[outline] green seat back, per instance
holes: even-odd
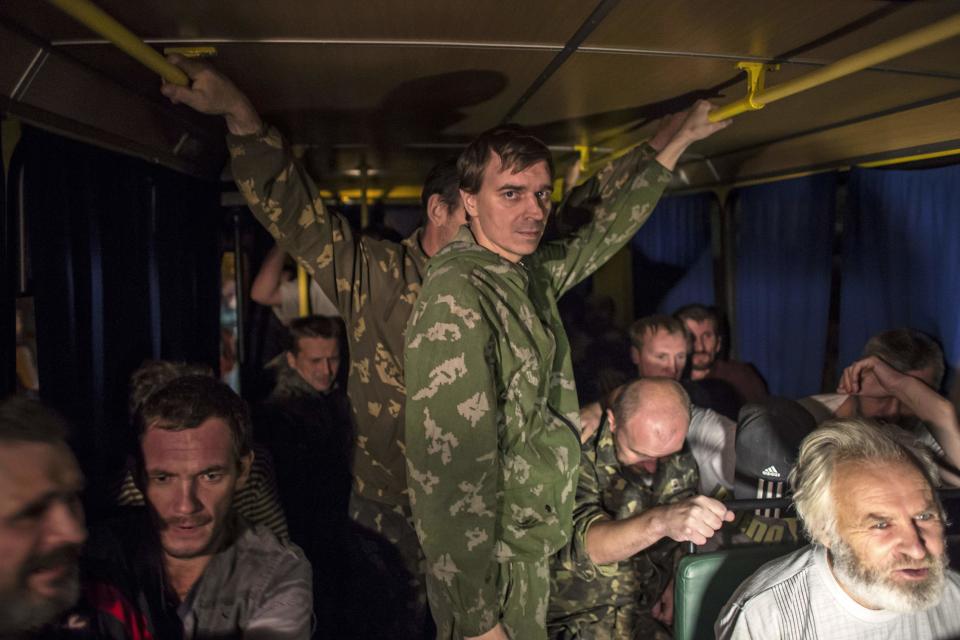
[[[705,640],[714,638],[713,625],[723,607],[740,584],[762,565],[769,561],[798,549],[796,545],[751,545],[707,553],[688,555],[680,560],[675,585],[674,640]]]

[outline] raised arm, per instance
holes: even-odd
[[[710,123],[707,116],[712,107],[707,101],[699,101],[688,111],[665,118],[653,138],[622,158],[611,162],[589,181],[571,192],[561,207],[584,207],[593,210],[593,222],[583,226],[573,237],[544,245],[538,254],[551,275],[558,297],[602,266],[631,239],[648,218],[671,178],[671,172],[681,154],[695,141],[706,137],[728,125],[729,121]]]
[[[191,79],[189,88],[164,83],[161,92],[174,102],[185,104],[202,113],[224,116],[230,134],[227,140],[233,176],[252,213],[273,236],[282,249],[294,257],[313,277],[327,297],[335,304],[349,324],[355,310],[369,294],[367,254],[356,250],[355,239],[347,221],[336,213],[326,210],[315,183],[295,159],[287,143],[276,129],[265,125],[249,100],[234,83],[207,64],[171,56],[170,60],[182,68]]]
[[[941,475],[944,480],[954,486],[960,486],[960,427],[956,409],[953,404],[920,379],[898,371],[877,356],[867,356],[844,369],[838,391],[865,397],[876,397],[891,396],[928,426],[932,435],[943,451],[946,465],[941,464]]]
[[[439,291],[430,280],[422,293],[407,332],[405,356],[407,402],[406,413],[407,478],[414,521],[426,559],[426,572],[439,588],[430,592],[432,609],[451,613],[459,630],[468,637],[489,633],[496,639],[500,616],[495,548],[498,536],[496,521],[500,478],[498,436],[498,397],[494,337],[474,287],[459,278],[447,278],[448,290]]]
[[[251,299],[259,304],[267,306],[277,306],[282,304],[281,286],[283,281],[283,266],[285,255],[284,251],[276,244],[267,254],[252,284],[251,291]]]

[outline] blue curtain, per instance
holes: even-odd
[[[662,198],[648,221],[633,238],[631,245],[633,254],[635,299],[635,318],[655,312],[671,313],[681,306],[695,302],[711,305],[715,303],[712,257],[710,235],[710,214],[715,200],[711,193]]]
[[[884,170],[856,169],[851,173],[849,222],[845,225],[842,276],[839,365],[843,367],[858,357],[869,336],[886,329],[907,326],[932,334],[943,345],[948,365],[955,369],[960,363],[960,166],[924,170]]]
[[[828,322],[835,198],[836,174],[828,173],[741,189],[739,193],[741,218],[738,226],[736,276],[736,333],[739,360],[754,363],[766,380],[772,394],[796,398],[820,392]]]

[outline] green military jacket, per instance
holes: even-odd
[[[500,617],[497,591],[501,562],[543,560],[568,543],[579,459],[579,409],[568,342],[557,309],[558,298],[606,262],[646,222],[671,173],[650,157],[653,150],[646,146],[606,167],[577,199],[594,207],[594,220],[570,238],[542,244],[536,252],[516,265],[477,245],[469,229],[462,229],[453,241],[433,258],[408,331],[405,361],[407,380],[406,436],[410,495],[415,524],[427,561],[427,573],[445,588],[445,599],[464,634],[473,636],[490,629]]]
[[[606,618],[617,608],[635,606],[648,611],[656,602],[672,576],[678,544],[667,537],[628,560],[604,565],[595,565],[586,552],[586,532],[598,520],[623,520],[659,505],[672,503],[697,494],[699,479],[698,466],[688,448],[659,461],[657,470],[653,475],[622,467],[617,459],[613,436],[605,416],[599,428],[582,447],[571,540],[552,560],[551,574],[552,578],[548,623],[553,628],[560,626],[572,630]]]
[[[299,261],[339,310],[346,324],[350,361],[347,389],[356,423],[356,443],[353,462],[354,490],[363,497],[393,505],[407,505],[403,437],[404,380],[402,365],[403,334],[423,279],[427,258],[419,243],[419,230],[399,244],[354,235],[346,219],[325,209],[314,182],[296,161],[276,128],[266,128],[258,134],[249,136],[227,136],[234,178],[255,217],[268,229],[281,247]]]

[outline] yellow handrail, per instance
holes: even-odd
[[[309,286],[309,277],[303,266],[298,265],[297,272],[299,317],[304,317],[310,315],[311,311],[310,307]]]
[[[169,62],[158,52],[146,44],[125,27],[88,0],[48,0],[54,5],[112,43],[132,57],[161,76],[167,81],[182,86],[189,85],[189,79],[183,71]]]
[[[721,107],[710,113],[710,121],[715,122],[733,117],[795,94],[821,85],[875,65],[951,38],[960,34],[960,13],[912,32],[846,57],[795,79],[776,86],[761,90],[751,96]]]

